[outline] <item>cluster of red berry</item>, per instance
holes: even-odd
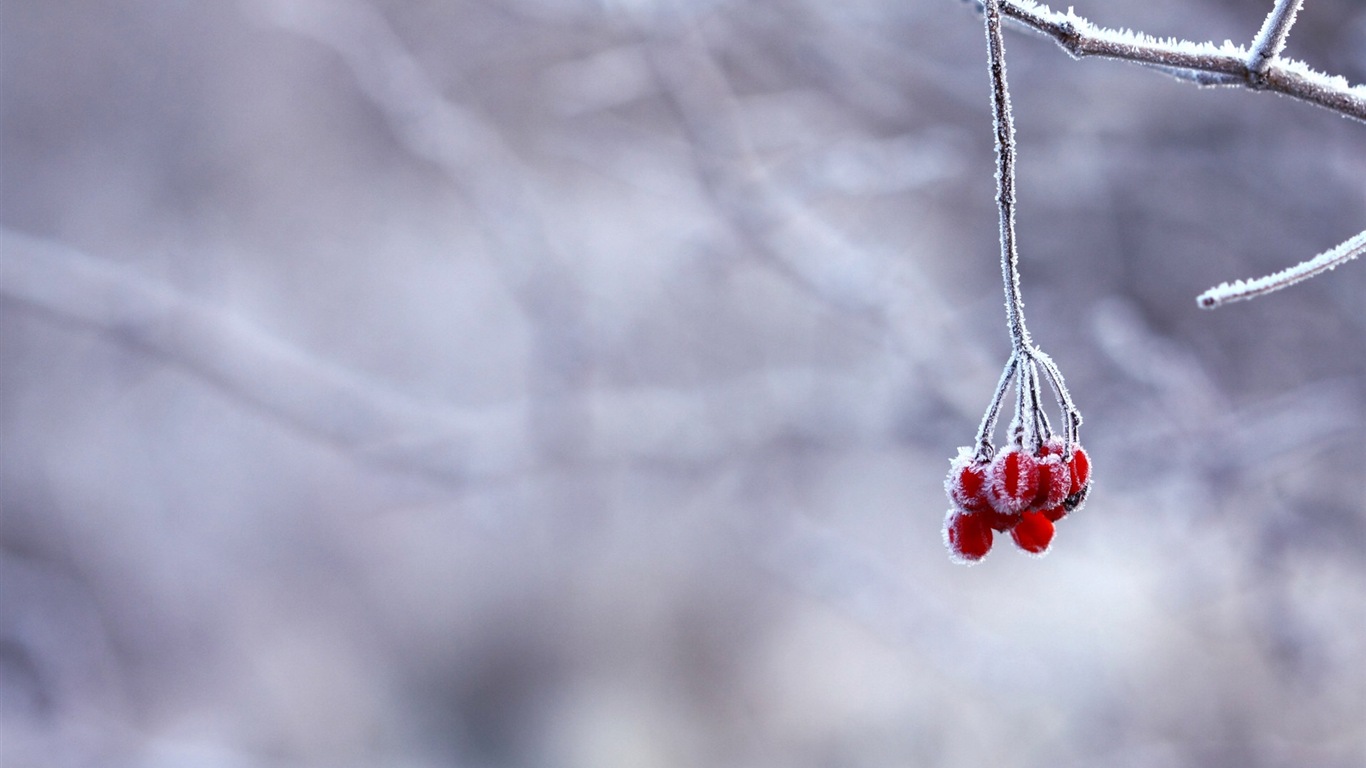
[[[955,560],[964,563],[977,562],[992,548],[993,531],[1009,532],[1015,543],[1026,552],[1042,556],[1047,550],[1054,535],[1054,523],[1082,505],[1089,491],[1091,475],[1089,457],[1078,442],[1069,446],[1058,436],[1041,442],[1033,455],[1020,446],[1012,446],[989,459],[965,447],[953,461],[945,485],[953,507],[946,516],[944,526],[945,542]]]

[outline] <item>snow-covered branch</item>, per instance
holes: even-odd
[[[1255,90],[1269,90],[1322,106],[1357,120],[1366,121],[1366,86],[1350,84],[1345,78],[1317,72],[1304,63],[1280,57],[1303,0],[1277,0],[1248,49],[1226,41],[1219,46],[1169,38],[1160,40],[1139,32],[1101,28],[1077,15],[1070,6],[1065,14],[1028,0],[999,0],[1001,14],[1049,36],[1074,57],[1095,56],[1132,61],[1202,85],[1244,86]],[[1212,309],[1229,302],[1261,296],[1332,269],[1366,251],[1366,231],[1335,247],[1291,268],[1255,280],[1221,284],[1198,297],[1199,306]],[[978,7],[988,7],[980,0],[973,0]]]
[[[1236,301],[1253,298],[1276,291],[1330,270],[1366,252],[1366,230],[1337,246],[1295,266],[1257,279],[1220,284],[1200,295],[1196,300],[1201,307],[1211,309]]]
[[[1001,0],[1001,14],[1051,37],[1075,58],[1094,56],[1125,60],[1150,66],[1178,77],[1211,86],[1237,86],[1272,91],[1318,105],[1360,121],[1366,121],[1366,86],[1350,84],[1345,78],[1318,72],[1303,62],[1279,57],[1301,1],[1279,0],[1250,49],[1227,41],[1220,45],[1167,38],[1162,40],[1140,32],[1102,28],[1077,15],[1071,8],[1062,13],[1028,0]]]
[[[1277,59],[1284,48],[1290,29],[1293,25],[1303,0],[1277,0],[1276,5],[1266,19],[1252,46],[1252,54],[1249,60],[1249,69],[1255,73],[1263,73]]]

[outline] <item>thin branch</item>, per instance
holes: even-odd
[[[1268,15],[1252,46],[1252,54],[1249,58],[1248,66],[1252,73],[1263,74],[1280,55],[1285,46],[1290,29],[1294,23],[1303,0],[1277,0],[1272,12]]]
[[[1066,445],[1064,456],[1070,459],[1072,446],[1079,438],[1079,428],[1083,420],[1080,412],[1073,401],[1060,371],[1051,357],[1036,348],[1034,352],[1034,359],[1044,369],[1045,377],[1054,393],[1066,423],[1064,432]]]
[[[997,162],[997,200],[999,212],[1001,259],[1009,327],[1013,350],[1018,354],[1032,347],[1024,320],[1015,231],[1015,138],[1006,76],[999,0],[985,0],[985,29],[988,42],[989,64]]]
[[[1028,0],[977,0],[990,19],[999,4],[999,13],[1049,36],[1074,57],[1097,56],[1133,61],[1202,85],[1244,86],[1256,90],[1270,90],[1322,106],[1352,118],[1366,121],[1366,86],[1350,85],[1344,78],[1316,72],[1306,64],[1280,57],[1303,0],[1277,0],[1248,51],[1227,41],[1222,46],[1171,39],[1159,40],[1143,34],[1098,27],[1076,15],[1070,7],[1065,15]],[[1255,280],[1221,284],[1197,298],[1200,307],[1209,308],[1270,293],[1331,269],[1366,250],[1366,232],[1292,268]]]
[[[976,447],[975,456],[978,461],[985,461],[990,459],[994,452],[992,441],[1004,396],[1015,375],[1021,359],[1013,354],[1009,359],[1002,373],[996,389],[983,416],[976,438]]]
[[[1239,280],[1232,283],[1224,283],[1208,290],[1196,299],[1201,308],[1212,309],[1231,302],[1258,297],[1284,288],[1330,270],[1366,252],[1366,230],[1337,246],[1293,267],[1259,278],[1247,281]]]
[[[1172,39],[1159,40],[1145,34],[1099,27],[1072,12],[1061,13],[1029,0],[999,0],[1001,14],[1049,36],[1075,58],[1094,56],[1124,60],[1152,67],[1165,72],[1182,72],[1181,77],[1205,85],[1230,85],[1272,91],[1318,105],[1357,120],[1366,121],[1366,86],[1351,84],[1344,78],[1318,72],[1302,62],[1276,57],[1292,22],[1300,0],[1280,0],[1268,18],[1253,51],[1226,41],[1222,46]]]

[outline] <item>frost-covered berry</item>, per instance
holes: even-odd
[[[1029,508],[1039,511],[1060,506],[1069,494],[1071,485],[1071,473],[1067,464],[1063,463],[1060,449],[1054,454],[1046,444],[1037,458],[1039,470],[1038,490]]]
[[[972,564],[983,558],[989,551],[992,544],[993,532],[982,516],[953,509],[945,516],[944,539],[953,560],[963,564]]]
[[[1020,519],[1020,514],[1006,513],[1000,512],[993,508],[989,507],[987,509],[977,514],[981,516],[986,524],[991,528],[997,531],[1006,532],[1013,529]]]
[[[1054,534],[1054,526],[1052,521],[1043,513],[1036,511],[1027,511],[1022,514],[1018,523],[1010,532],[1013,540],[1021,549],[1032,554],[1042,555],[1047,551]]]
[[[1017,447],[1012,447],[996,455],[991,464],[988,475],[988,497],[993,507],[1000,513],[1017,514],[1030,507],[1039,491],[1039,468],[1037,459]]]
[[[949,498],[957,508],[974,513],[989,511],[990,507],[986,494],[987,473],[988,463],[977,461],[969,449],[961,448],[957,457],[951,461],[951,467],[945,482],[945,487]]]
[[[1074,444],[1071,459],[1068,464],[1071,477],[1068,494],[1063,503],[1063,507],[1068,511],[1073,511],[1082,505],[1090,489],[1091,471],[1089,458],[1084,449],[1078,444]]]
[[[988,554],[995,533],[1008,533],[1022,550],[1039,556],[1048,550],[1054,534],[1054,524],[1083,503],[1090,489],[1091,468],[1089,458],[1077,441],[1082,416],[1074,405],[1056,365],[1042,350],[1032,345],[1023,329],[1023,317],[1015,317],[1012,353],[1003,372],[1001,380],[981,422],[973,448],[960,448],[951,465],[944,487],[953,505],[944,519],[943,537],[954,561],[971,564]],[[1015,388],[1015,415],[1008,423],[1009,445],[997,447],[993,443],[1011,382]],[[1057,432],[1052,426],[1040,393],[1050,388],[1057,398],[1063,421]]]

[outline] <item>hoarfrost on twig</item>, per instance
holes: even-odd
[[[1318,72],[1302,62],[1280,57],[1303,0],[1277,0],[1250,47],[1246,49],[1227,40],[1221,45],[1168,38],[1162,40],[1133,30],[1102,28],[1077,15],[1070,6],[1065,14],[1029,0],[974,0],[988,15],[999,14],[1050,36],[1074,57],[1095,56],[1128,60],[1204,86],[1242,86],[1257,90],[1269,90],[1309,102],[1358,120],[1366,121],[1366,86],[1350,84],[1345,78]],[[1233,301],[1258,297],[1330,270],[1366,251],[1366,231],[1334,248],[1288,269],[1255,280],[1224,283],[1203,293],[1196,301],[1203,308],[1214,308]]]
[[[1201,308],[1212,309],[1231,302],[1258,297],[1284,288],[1330,270],[1366,252],[1366,230],[1335,247],[1299,264],[1263,277],[1251,280],[1238,280],[1232,283],[1223,283],[1206,291],[1196,299]]]
[[[1303,62],[1279,57],[1300,1],[1278,0],[1251,49],[1226,41],[1219,45],[1171,38],[1160,39],[1132,30],[1098,27],[1069,8],[1065,14],[1029,0],[1000,0],[1001,14],[1051,37],[1075,58],[1090,56],[1128,60],[1207,86],[1236,86],[1272,91],[1308,102],[1366,122],[1366,86],[1350,84],[1345,78],[1318,72]]]

